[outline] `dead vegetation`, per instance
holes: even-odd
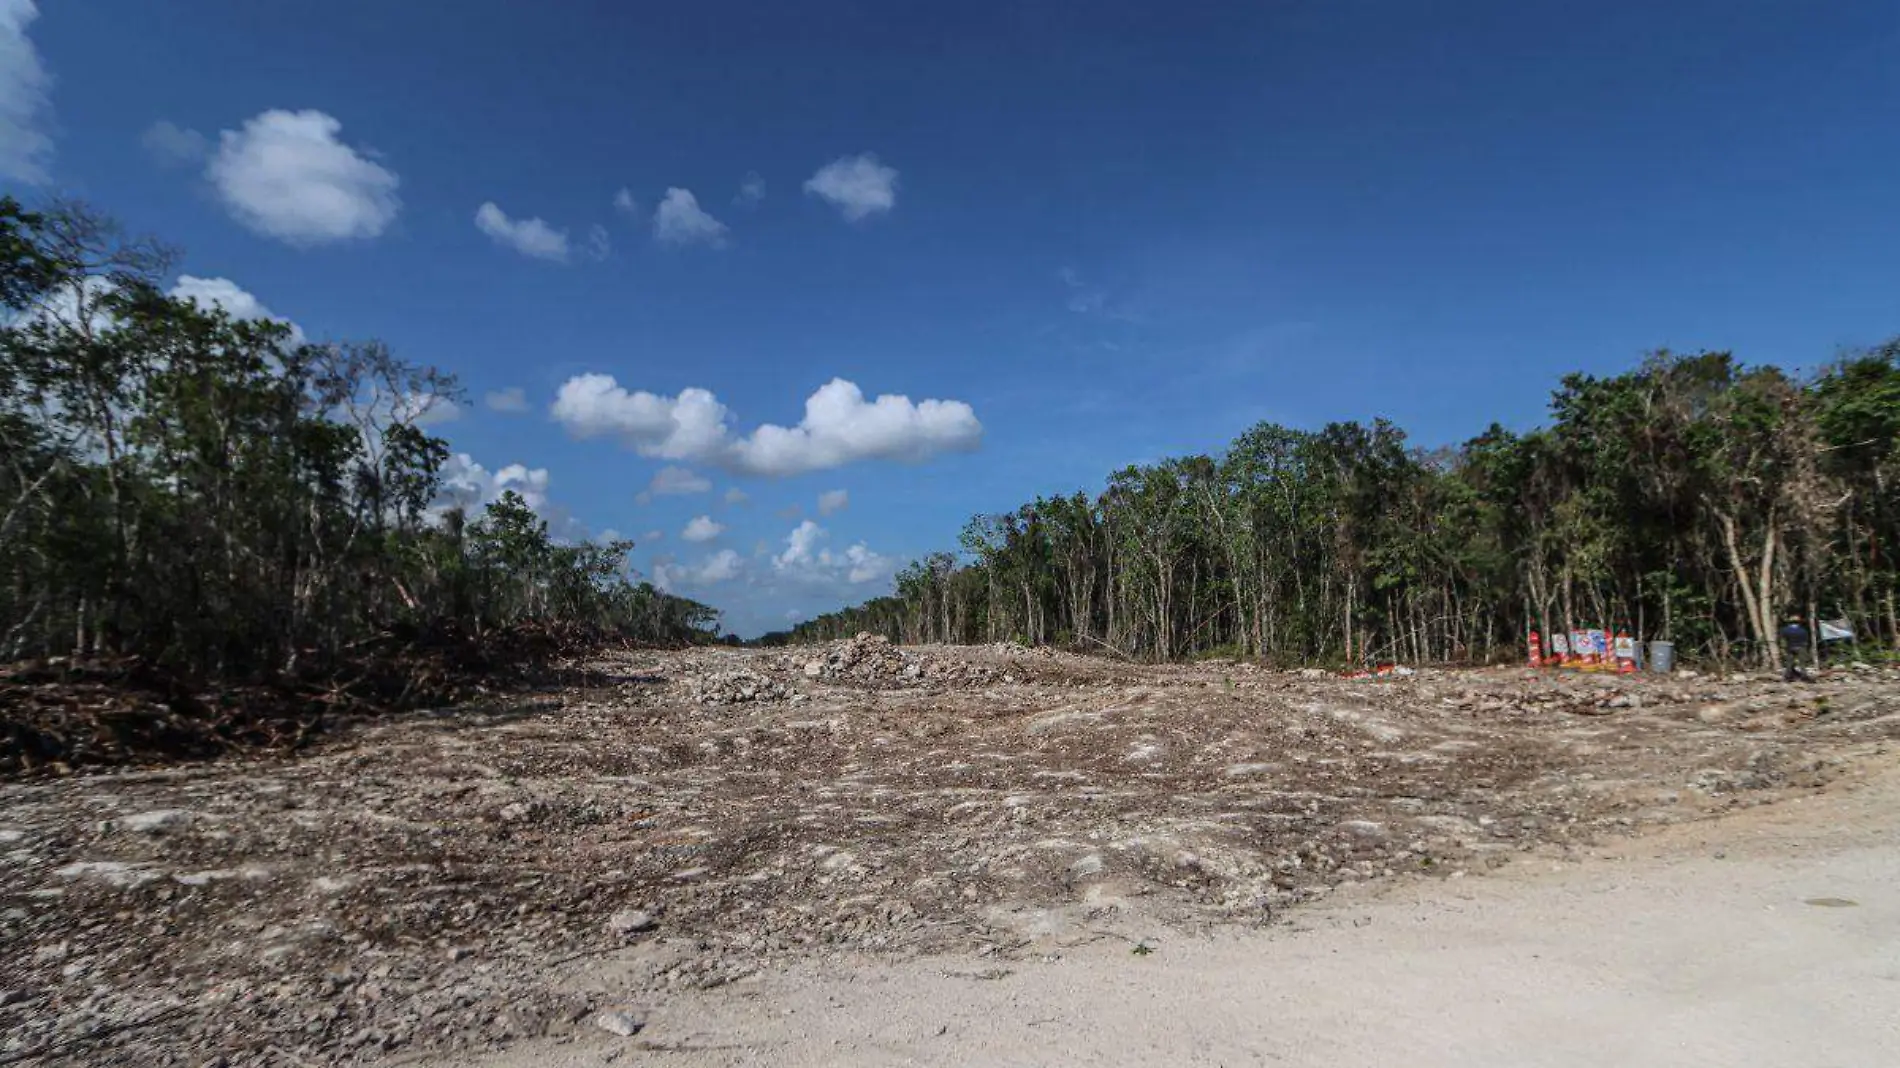
[[[305,662],[302,671],[250,682],[198,679],[135,658],[54,658],[0,667],[0,776],[67,772],[79,767],[202,759],[250,749],[296,750],[327,731],[395,711],[450,704],[575,676],[557,666],[564,651],[596,646],[599,637],[580,628],[533,622],[475,632],[448,621],[430,628],[399,627],[350,644],[340,655]]]
[[[102,1065],[372,1063],[412,1050],[462,1051],[577,1026],[620,999],[723,984],[810,955],[971,950],[1002,958],[1060,947],[1124,909],[1178,924],[1263,923],[1341,883],[1396,876],[1468,877],[1530,849],[1554,848],[1816,788],[1900,735],[1900,673],[1845,670],[1805,687],[1760,679],[1551,675],[1514,668],[1356,681],[1219,664],[1152,668],[1013,648],[902,648],[864,638],[817,649],[618,654],[586,665],[596,684],[356,726],[302,752],[0,784],[0,1058]]]

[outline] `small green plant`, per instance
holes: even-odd
[[[1144,942],[1139,942],[1132,948],[1131,953],[1136,956],[1145,956],[1153,954],[1154,950]]]

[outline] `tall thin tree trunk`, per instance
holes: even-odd
[[[1749,582],[1749,570],[1741,556],[1734,519],[1724,512],[1717,512],[1716,516],[1722,529],[1724,545],[1744,603],[1745,613],[1766,663],[1773,668],[1781,668],[1780,659],[1769,614],[1771,609],[1762,603],[1771,591],[1770,582],[1773,543],[1772,524],[1765,545],[1764,562],[1759,593]]]

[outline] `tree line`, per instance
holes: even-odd
[[[1118,470],[1101,493],[1037,499],[1010,512],[974,517],[962,532],[959,553],[934,553],[899,573],[894,593],[767,637],[769,643],[825,640],[863,630],[910,642],[1059,644],[1157,660],[1218,653],[1292,664],[1471,660],[1521,651],[1526,635],[1601,625],[1674,642],[1687,655],[1781,664],[1776,633],[1786,619],[1847,619],[1864,647],[1900,645],[1900,340],[1845,356],[1804,380],[1772,365],[1745,365],[1726,352],[1654,353],[1629,374],[1565,376],[1552,397],[1549,425],[1521,434],[1496,425],[1454,449],[1419,450],[1391,422],[1340,422],[1312,432],[1262,422],[1220,452]]]
[[[211,681],[323,676],[364,643],[387,633],[455,634],[474,641],[503,629],[533,626],[593,637],[671,644],[711,640],[717,612],[628,577],[628,541],[563,543],[519,496],[507,494],[474,515],[436,506],[448,445],[422,426],[428,406],[461,397],[451,375],[404,362],[376,342],[312,343],[281,322],[243,320],[162,291],[172,254],[73,203],[34,210],[0,198],[0,661],[129,657],[186,678]]]

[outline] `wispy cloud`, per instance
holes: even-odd
[[[1068,310],[1077,314],[1101,314],[1107,309],[1107,295],[1103,290],[1086,284],[1079,273],[1073,267],[1063,266],[1056,275],[1068,292],[1066,304]]]
[[[708,492],[713,487],[709,479],[687,468],[672,465],[661,468],[651,479],[647,488],[648,492],[656,496],[677,495],[690,495]]]
[[[529,257],[565,263],[571,255],[566,231],[557,231],[539,218],[512,219],[493,201],[481,205],[474,218],[476,227],[496,243]]]
[[[504,389],[486,392],[484,400],[486,407],[492,411],[510,414],[518,414],[528,411],[529,406],[524,390],[519,387],[508,387]]]
[[[197,165],[203,161],[210,149],[205,135],[195,130],[181,127],[167,120],[159,120],[148,127],[141,137],[141,144],[152,158],[162,166],[173,167]]]
[[[33,0],[0,0],[0,178],[31,185],[48,181],[54,145],[45,127],[51,116],[50,96],[53,82],[26,30],[39,15]]]
[[[754,206],[763,200],[766,194],[766,185],[763,177],[755,171],[748,173],[742,181],[738,192],[734,198],[734,204],[743,207]]]

